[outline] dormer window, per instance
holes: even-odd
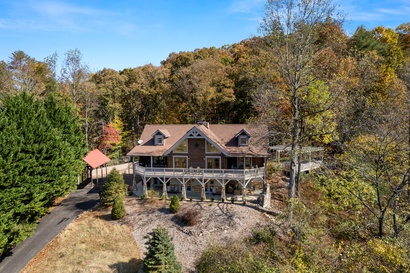
[[[251,136],[246,130],[242,129],[235,137],[237,138],[238,142],[238,146],[248,146],[249,144],[249,140]]]
[[[155,145],[164,145],[164,139],[162,135],[159,135],[155,136]]]
[[[240,135],[242,136],[239,136],[239,146],[247,146],[248,144],[248,136],[244,135]]]
[[[165,139],[169,137],[170,136],[169,132],[165,129],[159,129],[161,130],[157,130],[152,136],[154,137],[154,144],[160,146],[166,145],[165,144]]]

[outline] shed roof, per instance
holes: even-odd
[[[110,161],[110,158],[105,155],[100,151],[97,149],[90,151],[83,159],[90,167],[95,168],[96,168]]]

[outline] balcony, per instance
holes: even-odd
[[[249,169],[213,169],[191,168],[171,168],[149,167],[143,167],[136,164],[134,166],[134,173],[146,178],[153,177],[167,178],[190,179],[207,180],[211,179],[222,180],[232,180],[245,181],[257,178],[264,180],[265,174],[265,167],[257,167]]]

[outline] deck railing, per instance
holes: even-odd
[[[301,162],[301,167],[300,171],[302,172],[306,172],[314,170],[319,168],[322,166],[323,162],[322,160],[313,160],[315,161],[305,162]],[[285,161],[287,162],[282,162],[283,170],[288,171],[290,170],[290,161]]]
[[[191,168],[169,168],[147,167],[143,167],[135,164],[135,172],[142,176],[147,177],[183,178],[210,179],[220,179],[243,180],[255,178],[264,178],[265,171],[265,167],[259,167],[248,169],[213,169]]]

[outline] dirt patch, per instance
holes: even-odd
[[[197,222],[194,226],[186,226],[173,214],[169,212],[169,202],[161,201],[147,204],[135,198],[130,198],[126,200],[127,215],[124,221],[133,226],[133,234],[141,253],[146,253],[146,248],[147,236],[152,230],[158,226],[162,226],[166,228],[173,239],[176,255],[178,260],[182,266],[183,272],[194,272],[195,264],[201,253],[208,245],[225,245],[231,241],[240,241],[250,235],[253,229],[267,225],[271,221],[269,215],[256,209],[255,205],[249,205],[214,202],[181,202],[180,214],[187,210],[193,209],[198,211]]]

